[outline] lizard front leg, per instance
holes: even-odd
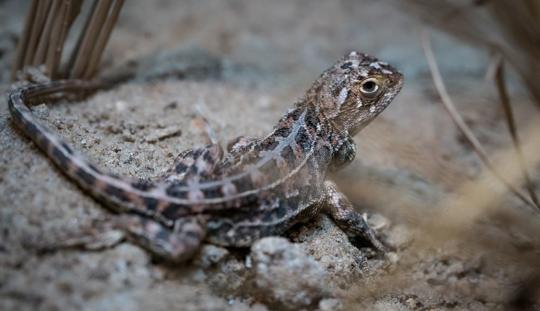
[[[326,181],[324,185],[326,193],[325,200],[323,203],[323,211],[330,216],[339,227],[351,238],[360,238],[372,244],[378,251],[386,252],[387,248],[377,237],[373,229],[369,227],[366,221],[354,208],[352,204],[343,193],[339,191],[334,183],[330,181]]]
[[[347,136],[339,147],[335,152],[331,165],[331,169],[335,171],[340,169],[347,165],[355,159],[357,147],[353,139],[349,136]]]
[[[120,217],[120,227],[128,233],[128,237],[135,243],[146,249],[159,257],[171,262],[179,263],[190,259],[199,248],[206,234],[205,224],[205,220],[199,217],[184,217],[175,221],[174,226],[170,228],[156,221],[137,215],[125,215]]]

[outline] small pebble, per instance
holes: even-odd
[[[404,248],[410,244],[413,240],[413,236],[410,230],[406,226],[402,225],[397,225],[387,231],[386,242],[391,248],[400,249]]]
[[[388,228],[390,224],[390,221],[385,217],[380,214],[373,214],[368,217],[367,221],[371,228],[378,231]]]
[[[324,299],[319,302],[319,310],[322,311],[331,311],[340,310],[342,307],[341,301],[337,299],[333,298],[327,298],[329,299]]]
[[[166,128],[157,130],[153,133],[147,136],[145,140],[150,143],[154,143],[161,140],[175,136],[177,136],[181,135],[181,128],[178,126],[171,126]]]

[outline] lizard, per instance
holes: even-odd
[[[172,168],[162,175],[152,180],[132,180],[102,171],[33,116],[30,106],[39,102],[84,97],[99,89],[99,83],[77,80],[60,80],[42,84],[32,84],[15,89],[8,94],[8,106],[13,121],[50,159],[58,168],[81,188],[124,219],[122,228],[130,239],[156,256],[172,262],[183,262],[191,259],[204,242],[227,247],[247,247],[262,237],[285,234],[293,225],[311,220],[320,213],[326,213],[349,237],[362,239],[383,253],[388,249],[379,239],[366,220],[332,181],[327,178],[328,173],[342,169],[356,157],[356,145],[352,138],[386,108],[400,91],[403,84],[403,75],[390,65],[367,54],[354,51],[341,58],[318,78],[307,91],[279,121],[268,135],[258,138],[242,136],[235,139],[224,148],[217,142],[184,151],[175,159]]]

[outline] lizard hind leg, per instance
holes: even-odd
[[[170,262],[178,263],[191,259],[199,248],[206,234],[204,226],[204,221],[199,217],[187,217],[176,220],[173,227],[168,227],[154,220],[136,215],[125,215],[120,217],[120,227],[126,231],[129,239],[152,253],[158,257]]]
[[[252,146],[260,141],[260,139],[252,137],[246,136],[240,136],[233,139],[227,143],[227,147],[226,147],[229,154],[240,154],[248,152],[249,150]]]
[[[223,148],[218,144],[211,144],[204,147],[186,150],[179,155],[175,160],[172,168],[167,172],[163,178],[163,180],[170,182],[177,181],[182,181],[190,179],[210,176],[223,158]]]

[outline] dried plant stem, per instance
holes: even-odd
[[[102,27],[98,37],[88,61],[88,64],[84,73],[82,77],[86,79],[90,78],[96,74],[98,66],[100,60],[106,44],[108,42],[111,33],[117,20],[122,6],[125,0],[117,0],[113,3],[111,11],[108,17],[105,21],[105,23]]]
[[[500,182],[504,184],[510,191],[526,204],[540,211],[540,206],[538,206],[521,191],[510,183],[502,176],[489,159],[485,150],[463,119],[455,107],[452,100],[447,91],[434,56],[431,45],[429,35],[425,30],[422,36],[422,44],[427,61],[429,65],[433,80],[436,88],[440,96],[444,106],[454,122],[472,146],[480,159],[484,164]]]
[[[52,35],[54,22],[58,17],[58,12],[61,5],[61,1],[53,1],[49,10],[46,17],[44,27],[39,37],[37,48],[34,54],[33,58],[32,65],[39,65],[44,63],[48,48],[50,44],[50,36]]]
[[[70,78],[82,78],[85,71],[88,65],[88,60],[92,53],[92,50],[98,37],[100,28],[105,21],[110,7],[112,3],[112,0],[103,0],[99,1],[96,1],[90,16],[81,38],[80,44],[76,52],[73,56],[75,57],[70,74]]]
[[[45,65],[46,63],[46,71],[50,76],[53,80],[57,73],[57,69],[58,63],[60,59],[61,53],[63,49],[65,36],[67,31],[69,19],[69,12],[71,9],[71,1],[63,1],[59,9],[58,15],[54,22],[50,39],[49,46],[47,51]]]
[[[506,117],[506,121],[511,137],[521,171],[528,191],[531,199],[539,210],[540,208],[540,204],[537,196],[535,192],[535,186],[528,172],[526,162],[524,158],[522,149],[515,122],[514,114],[512,109],[505,82],[504,69],[504,65],[502,57],[500,55],[497,59],[494,76],[501,104]]]
[[[35,73],[43,73],[51,79],[63,78],[90,79],[96,75],[99,63],[107,42],[118,18],[124,0],[93,0],[92,5],[76,46],[69,58],[68,64],[60,70],[62,56],[69,31],[75,20],[80,13],[84,0],[33,0],[26,19],[24,31],[19,43],[17,57],[11,73],[12,79],[16,79],[17,72],[28,67],[44,66],[39,68]]]
[[[33,0],[30,7],[25,23],[24,29],[21,38],[21,42],[19,43],[14,66],[12,67],[11,76],[11,80],[15,79],[17,71],[18,70],[23,67],[24,60],[27,53],[31,31],[33,23],[36,18],[38,5],[39,0]]]
[[[49,9],[52,1],[50,0],[43,0],[38,2],[36,9],[35,18],[32,22],[31,29],[29,33],[28,45],[24,56],[23,67],[28,65],[32,65],[35,53],[37,49],[39,41]]]

